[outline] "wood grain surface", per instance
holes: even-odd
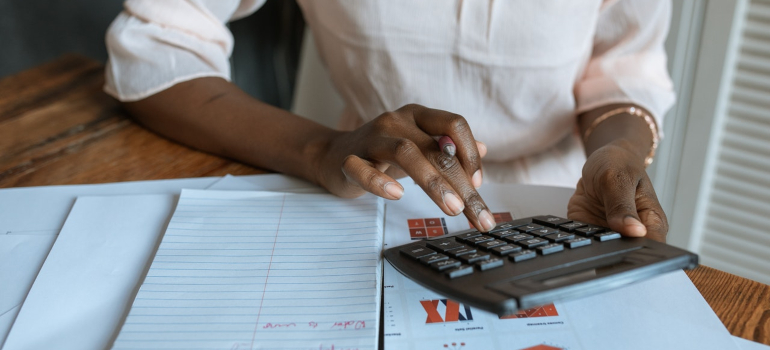
[[[103,93],[104,65],[81,56],[67,55],[54,61],[0,80],[0,188],[5,187],[93,183],[208,176],[259,174],[265,171],[191,149],[164,139],[134,123],[116,100]],[[686,273],[730,332],[734,335],[770,345],[770,286],[703,266]]]
[[[81,56],[68,55],[49,63],[0,80],[0,188],[5,187],[94,183],[191,177],[254,174],[266,172],[239,163],[193,150],[160,137],[132,121],[117,101],[102,91],[104,80],[104,65]]]
[[[701,266],[691,271],[687,271],[688,276],[727,328],[733,335],[765,344],[770,345],[770,286],[708,267]]]

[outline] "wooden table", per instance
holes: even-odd
[[[76,184],[207,176],[258,174],[266,171],[193,150],[161,138],[130,120],[117,101],[102,92],[104,67],[98,62],[79,56],[65,56],[54,61],[0,80],[0,187]],[[770,345],[770,286],[703,266],[687,273],[732,335]]]

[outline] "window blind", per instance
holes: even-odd
[[[719,143],[703,227],[703,233],[699,251],[703,264],[765,283],[770,283],[770,0],[751,0],[747,9],[738,52],[724,124]]]

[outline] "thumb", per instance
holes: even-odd
[[[604,196],[604,205],[606,212],[606,220],[610,228],[626,236],[635,237],[642,237],[646,235],[647,231],[645,226],[641,221],[638,215],[635,201],[636,187],[634,183],[629,183],[607,189]]]

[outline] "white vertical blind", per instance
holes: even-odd
[[[765,283],[770,283],[770,0],[751,0],[747,9],[733,76],[727,110],[719,144],[704,221],[702,240],[699,251],[703,264]]]

